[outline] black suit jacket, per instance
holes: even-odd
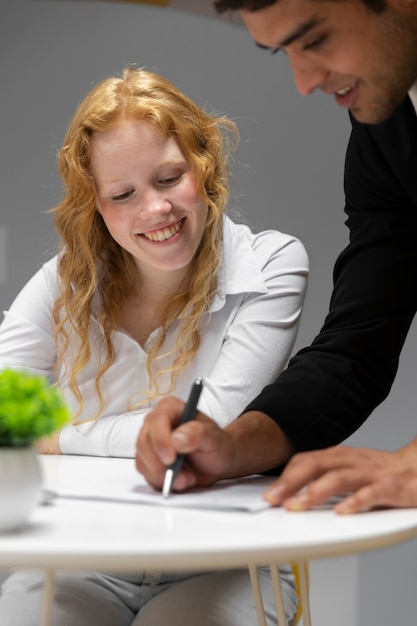
[[[329,312],[319,334],[310,346],[297,353],[275,383],[267,387],[245,410],[258,410],[268,414],[282,427],[299,451],[324,447],[342,441],[361,425],[371,412],[388,394],[397,371],[399,355],[417,307],[417,116],[408,97],[390,120],[380,125],[363,125],[352,119],[352,130],[345,161],[346,223],[350,231],[350,243],[338,258],[334,270],[334,287]]]

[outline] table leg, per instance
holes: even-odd
[[[281,583],[280,578],[279,572],[279,568],[277,564],[272,564],[268,567],[270,568],[273,587],[278,621],[278,626],[286,626],[287,624],[286,616],[284,606]]]
[[[39,626],[50,626],[50,622],[53,603],[54,596],[55,580],[55,570],[51,569],[47,569],[45,572],[45,576],[40,621]]]
[[[258,626],[266,626],[266,622],[265,618],[264,609],[261,591],[259,582],[258,573],[257,567],[253,565],[249,565],[249,571],[252,587],[254,597],[258,620]]]

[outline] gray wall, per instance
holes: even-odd
[[[286,59],[257,49],[244,29],[213,18],[142,5],[58,0],[2,0],[0,11],[0,311],[7,308],[24,283],[54,251],[55,238],[48,209],[60,198],[60,184],[55,171],[56,153],[73,112],[93,83],[133,62],[169,77],[199,103],[235,118],[241,133],[241,144],[236,156],[231,207],[241,219],[256,229],[273,228],[298,235],[310,254],[311,278],[297,347],[301,347],[317,333],[327,310],[333,263],[338,252],[348,242],[343,213],[343,160],[350,127],[345,112],[337,108],[332,99],[318,94],[306,99],[297,95]],[[415,544],[407,543],[407,565],[400,577],[394,569],[404,563],[404,549],[392,548],[386,560],[379,554],[312,564],[312,600],[315,623],[343,626],[400,623],[404,626],[413,625],[416,606],[412,593],[389,596],[380,586],[396,591],[401,581],[416,580]],[[416,362],[415,334],[412,330],[392,394],[351,440],[354,444],[396,448],[415,435],[415,380]],[[380,558],[388,570],[382,578]]]

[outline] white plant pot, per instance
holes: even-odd
[[[25,447],[0,447],[0,531],[14,530],[24,525],[28,520],[31,513],[40,500],[42,485],[42,476],[40,463],[35,449],[30,446]]]

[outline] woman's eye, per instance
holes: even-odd
[[[112,201],[117,202],[121,202],[130,198],[133,193],[133,190],[130,190],[117,195],[116,195],[112,197]]]
[[[160,184],[165,185],[172,185],[179,181],[181,179],[182,175],[183,174],[177,174],[177,175],[164,178],[160,179],[159,182]]]

